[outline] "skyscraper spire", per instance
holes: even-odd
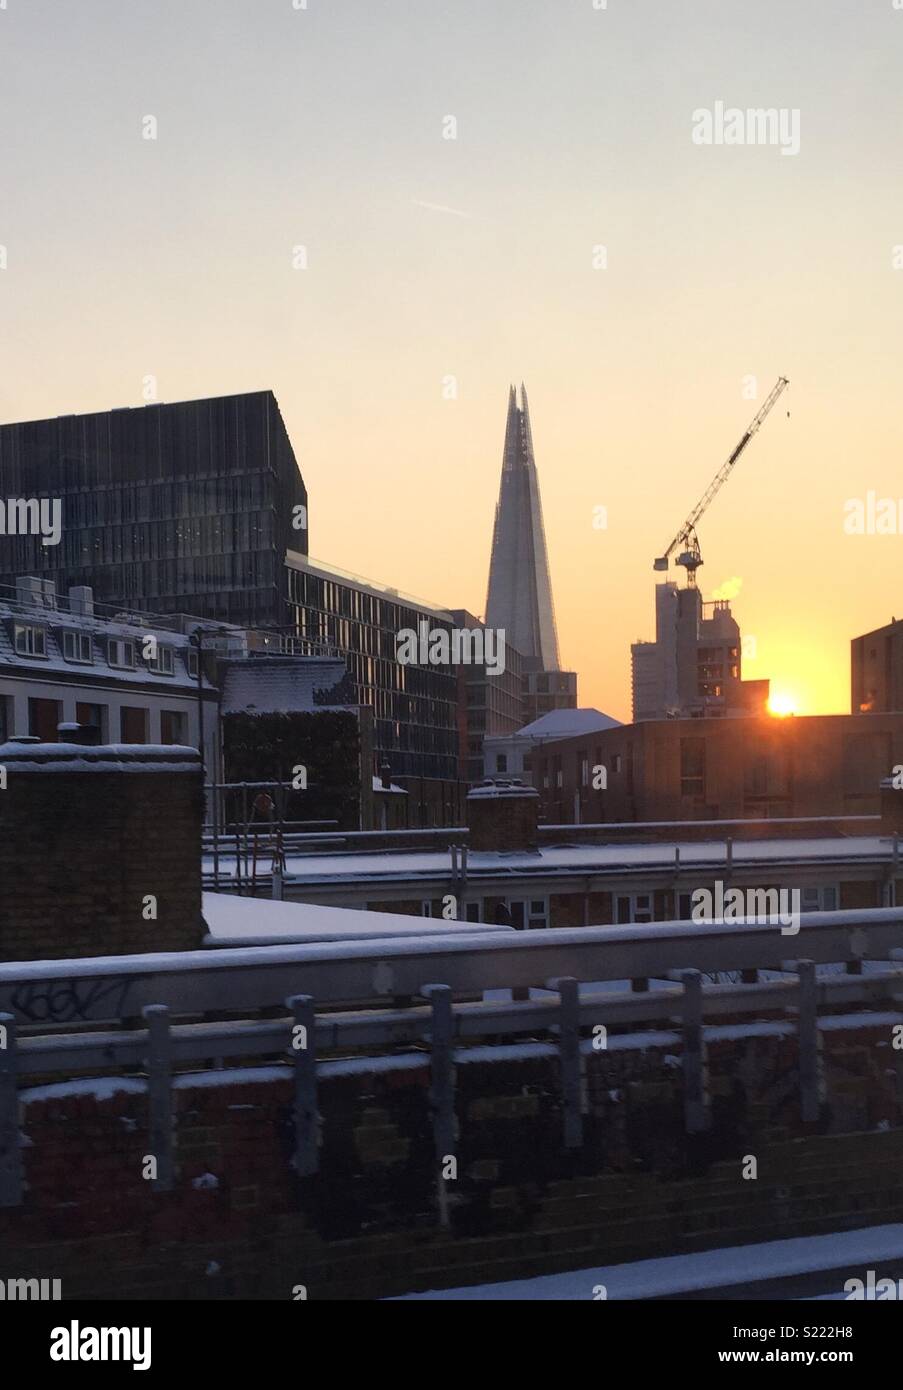
[[[544,528],[526,392],[522,382],[520,407],[514,385],[510,386],[500,489],[495,516],[485,620],[489,627],[504,628],[507,640],[527,659],[530,669],[556,671],[560,667]]]

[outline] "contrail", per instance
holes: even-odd
[[[412,199],[414,205],[433,211],[452,215],[464,218],[468,218],[472,215],[466,212],[443,205],[416,199]]]

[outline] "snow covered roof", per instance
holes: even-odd
[[[203,916],[208,928],[210,945],[261,945],[306,942],[459,936],[463,934],[478,935],[505,929],[496,925],[428,918],[360,909],[349,909],[245,897],[206,891],[203,895]]]
[[[189,637],[162,628],[142,627],[133,623],[105,619],[90,615],[81,616],[46,608],[27,608],[0,600],[0,675],[39,679],[42,673],[65,673],[74,684],[91,683],[94,677],[115,678],[116,683],[150,685],[175,691],[181,696],[197,693],[197,677],[191,674],[187,663],[192,647]],[[16,623],[43,630],[45,654],[18,652],[15,645],[14,634]],[[151,635],[158,639],[158,650],[169,648],[173,653],[172,673],[157,669],[142,656],[144,643]],[[64,655],[64,633],[78,633],[89,640],[90,660],[75,660]],[[109,643],[113,638],[133,643],[133,666],[112,665]],[[203,689],[209,693],[214,689],[204,676]]]
[[[680,852],[680,865],[683,870],[724,869],[727,851],[724,839],[698,842],[620,843],[551,846],[529,851],[468,851],[468,875],[471,881],[502,880],[528,875],[532,879],[578,875],[615,876],[639,872],[674,872],[676,849]],[[335,851],[288,853],[286,877],[303,884],[426,882],[449,877],[449,851],[408,849],[400,851]],[[875,836],[733,841],[732,852],[735,871],[763,866],[811,866],[890,861],[893,852],[891,839]],[[220,855],[221,869],[230,862],[228,855]]]
[[[221,708],[223,714],[258,714],[308,712],[324,709],[348,709],[357,706],[348,684],[348,672],[343,660],[332,657],[308,656],[263,656],[223,662],[224,673]]]
[[[381,778],[377,775],[373,775],[372,780],[373,791],[386,794],[395,793],[407,796],[408,794],[407,790],[392,782],[388,788],[384,786]]]
[[[573,709],[559,709],[550,711],[519,730],[514,737],[520,738],[524,737],[557,739],[597,732],[621,726],[621,722],[592,707]]]

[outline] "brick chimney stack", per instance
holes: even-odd
[[[466,812],[469,835],[469,848],[474,851],[532,851],[537,849],[537,833],[539,798],[536,790],[517,779],[501,780],[488,781],[471,789],[467,797]]]
[[[0,960],[47,959],[200,948],[201,942],[201,837],[203,804],[200,759],[196,749],[142,745],[93,746],[72,742],[50,744],[24,739],[0,744]]]

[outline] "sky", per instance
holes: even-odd
[[[903,614],[898,588],[903,521],[889,534],[847,534],[849,501],[903,497],[899,410],[903,323],[903,8],[879,0],[317,0],[0,0],[0,420],[16,420],[142,404],[151,389],[164,402],[271,387],[277,395],[310,495],[310,555],[441,604],[483,614],[509,382],[527,383],[563,664],[579,672],[580,703],[630,718],[630,642],[653,637],[653,565],[780,375],[792,384],[699,526],[704,597],[731,581],[734,613],[757,655],[743,666],[806,714],[849,710],[849,639]],[[716,105],[798,112],[799,153],[783,154],[780,143],[698,144],[699,113]]]

